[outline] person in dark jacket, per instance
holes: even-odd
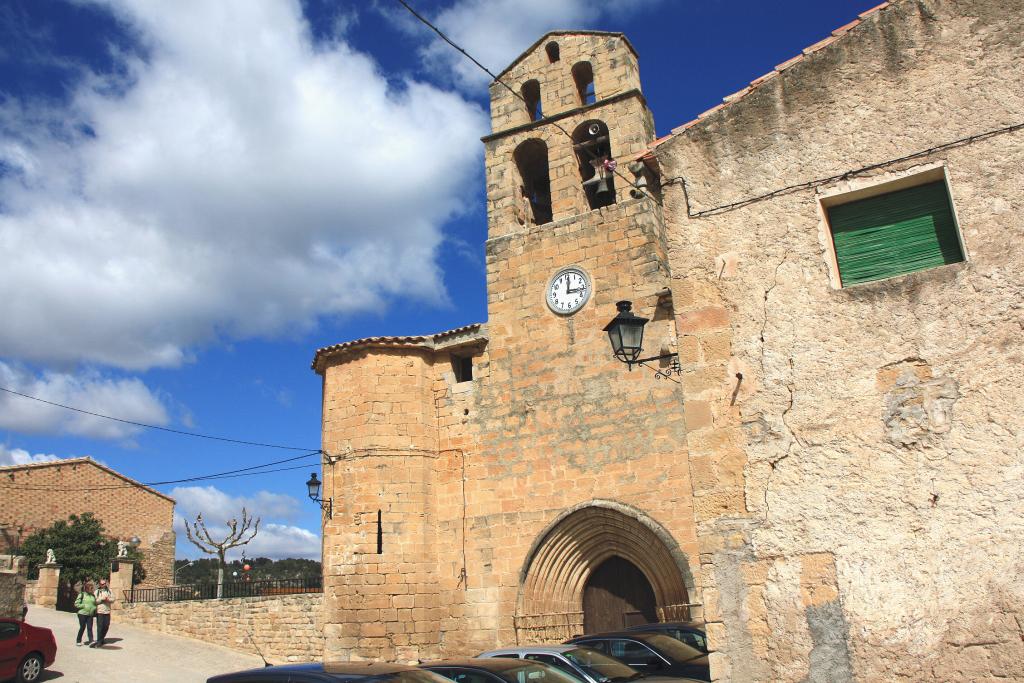
[[[98,588],[95,594],[95,598],[97,607],[96,615],[97,625],[97,635],[96,640],[89,646],[93,648],[102,647],[105,643],[105,639],[109,628],[111,615],[111,605],[114,600],[113,593],[109,590],[106,579],[100,579]]]

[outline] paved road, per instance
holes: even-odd
[[[37,606],[30,606],[27,623],[52,629],[58,645],[56,661],[40,680],[65,683],[142,683],[201,682],[215,674],[262,666],[261,658],[196,640],[159,633],[117,623],[117,612],[114,613],[107,644],[104,648],[75,647],[74,641],[77,631],[77,617],[72,613],[59,612]]]

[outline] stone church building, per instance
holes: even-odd
[[[653,620],[697,619],[706,623],[715,681],[1024,680],[1024,436],[1020,387],[1024,377],[1024,3],[1020,0],[898,0],[878,6],[659,140],[642,92],[638,54],[623,34],[558,30],[540,38],[491,84],[492,133],[485,137],[488,213],[486,322],[430,335],[358,339],[317,350],[312,366],[323,378],[323,494],[334,506],[323,527],[326,658],[426,659],[532,642],[558,642],[574,634]],[[642,356],[676,355],[630,368],[613,355],[606,328],[623,300],[646,320]]]

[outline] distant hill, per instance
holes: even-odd
[[[321,563],[315,560],[290,558],[278,560],[273,560],[264,557],[248,558],[246,562],[250,567],[250,572],[245,572],[241,561],[229,562],[225,568],[225,581],[245,580],[246,575],[250,581],[259,581],[283,579],[306,579],[319,578],[321,574]],[[217,559],[186,560],[180,559],[174,565],[177,584],[211,583],[217,580]],[[191,566],[186,566],[191,562]]]

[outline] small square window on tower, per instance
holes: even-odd
[[[845,287],[889,278],[964,261],[965,255],[948,185],[942,169],[934,169],[928,172],[852,192],[822,198],[822,208],[827,219],[840,286]]]
[[[473,378],[473,369],[472,356],[462,356],[455,354],[451,354],[451,362],[456,382],[458,383],[471,381]]]

